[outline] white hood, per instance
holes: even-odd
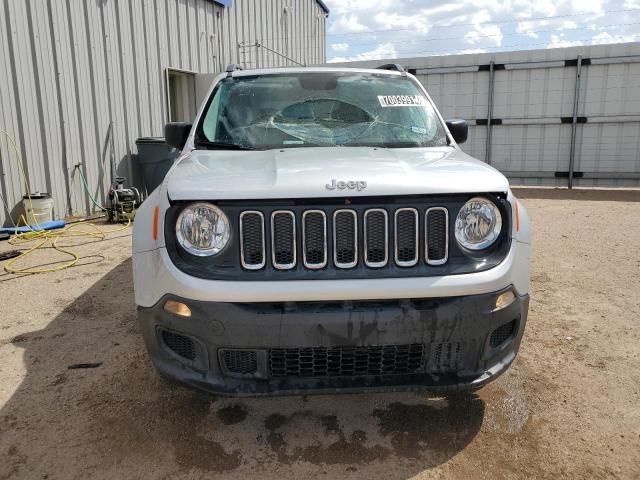
[[[403,148],[397,149],[362,147],[307,147],[259,151],[194,150],[180,160],[170,171],[166,179],[169,197],[173,200],[202,200],[299,198],[373,196],[494,192],[507,192],[509,182],[500,172],[486,164],[471,157],[454,147],[429,148]],[[353,188],[327,189],[334,182],[361,182]]]

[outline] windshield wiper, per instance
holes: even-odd
[[[251,146],[225,142],[216,142],[204,140],[198,140],[195,144],[196,147],[201,147],[207,149],[216,149],[239,150],[255,150],[255,148]]]

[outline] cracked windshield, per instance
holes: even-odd
[[[405,147],[431,147],[448,145],[445,131],[431,104],[418,86],[408,78],[376,74],[348,73],[327,73],[318,74],[264,75],[225,79],[214,92],[196,135],[196,148],[222,148],[259,149],[325,146],[367,146],[396,148]]]

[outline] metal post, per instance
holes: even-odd
[[[485,162],[491,165],[492,130],[492,115],[494,96],[494,79],[495,75],[494,70],[494,61],[490,61],[489,66],[489,81],[488,104],[487,127],[486,139],[486,143]]]
[[[575,163],[576,136],[577,130],[578,105],[579,103],[579,94],[581,79],[582,55],[577,55],[576,76],[574,94],[573,112],[572,123],[569,164],[568,181],[568,188],[572,190],[573,184],[573,178]]]

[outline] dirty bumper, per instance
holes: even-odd
[[[153,362],[161,375],[217,394],[236,395],[319,393],[395,390],[454,390],[479,388],[506,370],[516,356],[527,318],[528,296],[515,295],[511,303],[496,311],[496,299],[504,290],[490,294],[432,299],[343,302],[254,303],[250,304],[199,302],[168,295],[152,308],[139,308],[139,317],[145,342]],[[183,317],[167,312],[163,307],[168,300],[185,303],[191,311],[191,317]]]

